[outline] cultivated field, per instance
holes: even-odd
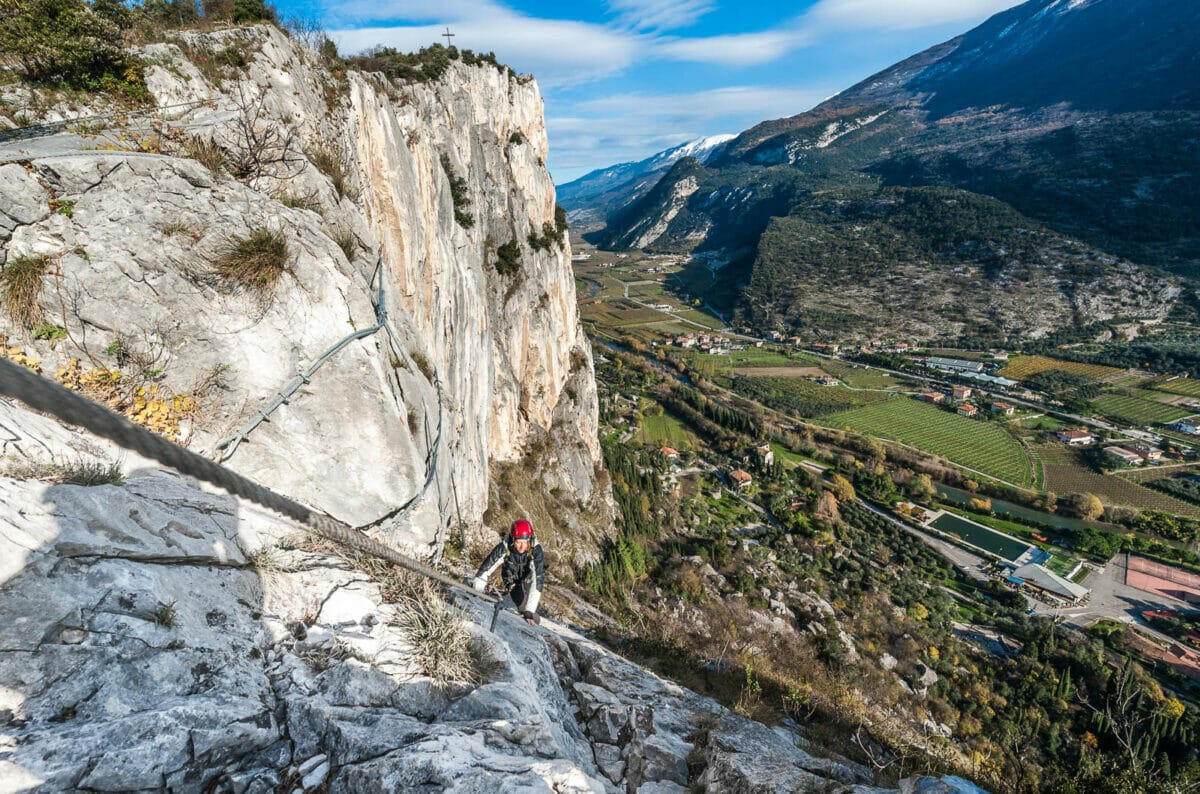
[[[1044,371],[1057,370],[1088,377],[1097,380],[1116,375],[1124,371],[1118,368],[1055,359],[1042,356],[1022,356],[1014,359],[999,372],[1002,376],[1018,380],[1026,379]]]
[[[725,324],[717,318],[709,314],[692,309],[689,309],[678,312],[678,316],[691,322],[709,329],[718,331],[724,328]]]
[[[1143,425],[1153,423],[1165,424],[1195,413],[1190,410],[1159,402],[1130,394],[1109,394],[1093,400],[1092,404],[1099,413],[1134,425]]]
[[[875,391],[852,390],[840,385],[834,386],[824,386],[802,378],[774,377],[752,377],[741,389],[751,398],[769,401],[775,408],[786,408],[808,418],[881,402],[890,399],[885,392]]]
[[[1020,419],[1018,423],[1021,428],[1031,430],[1055,431],[1065,427],[1065,423],[1048,415],[1041,415]]]
[[[1156,390],[1181,395],[1200,398],[1200,379],[1184,378],[1178,378],[1151,386]]]
[[[639,438],[642,444],[654,446],[669,446],[679,449],[687,449],[693,446],[692,440],[679,421],[667,414],[643,416]]]
[[[904,385],[892,376],[886,373],[864,367],[851,365],[844,362],[822,359],[820,365],[827,373],[843,380],[850,386],[855,388],[886,389],[898,387]]]
[[[722,372],[730,374],[742,369],[755,368],[783,368],[787,369],[810,368],[818,372],[823,371],[822,362],[819,358],[802,352],[749,347],[743,350],[735,350],[726,355],[712,355],[696,350],[688,350],[684,355],[689,359],[689,365],[700,371],[709,373]]]
[[[652,309],[647,309],[622,299],[605,302],[585,302],[580,308],[582,318],[586,321],[594,322],[602,327],[612,329],[641,324],[659,322],[668,319],[664,314]]]
[[[953,462],[1018,485],[1027,486],[1032,484],[1034,472],[1032,462],[1023,447],[997,423],[962,417],[943,409],[905,397],[896,397],[877,404],[835,414],[821,419],[822,424],[837,427],[844,427],[873,436],[904,443],[946,458]]]
[[[1166,494],[1145,487],[1119,476],[1099,474],[1077,462],[1074,452],[1061,445],[1038,446],[1035,451],[1043,463],[1044,489],[1062,496],[1066,494],[1089,492],[1098,496],[1104,503],[1146,509],[1159,510],[1185,516],[1200,516],[1200,508]]]
[[[1188,465],[1171,465],[1165,468],[1161,466],[1137,468],[1122,470],[1120,476],[1134,482],[1143,482],[1188,474],[1197,474],[1200,464],[1192,464]]]
[[[822,368],[816,367],[741,367],[733,369],[735,374],[750,377],[797,378],[812,378],[821,377],[827,374]]]

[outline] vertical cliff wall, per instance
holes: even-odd
[[[458,518],[477,528],[485,511],[491,462],[518,460],[536,443],[548,483],[569,489],[580,505],[608,498],[595,488],[597,411],[590,350],[579,326],[566,238],[532,248],[529,237],[555,221],[553,185],[543,165],[547,145],[537,84],[495,64],[457,62],[432,82],[405,83],[328,64],[269,26],[202,34],[184,33],[176,42],[143,47],[148,85],[163,113],[129,120],[120,131],[86,128],[0,147],[7,223],[0,226],[6,260],[40,262],[43,272],[35,322],[0,321],[11,344],[40,361],[42,369],[114,403],[120,399],[94,387],[107,376],[135,380],[158,396],[192,401],[163,422],[185,443],[216,456],[232,437],[226,464],[354,525],[376,525],[420,553],[436,552]],[[281,235],[287,244],[286,271],[266,294],[229,282],[218,266],[233,245],[264,230]],[[291,381],[346,335],[373,327],[380,287],[388,316],[386,329],[347,344],[243,440],[240,432]],[[500,273],[494,266],[500,246],[515,243],[519,267]],[[19,86],[7,89],[14,104],[28,98]],[[39,340],[35,325],[62,328]]]

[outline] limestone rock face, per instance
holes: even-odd
[[[494,634],[487,631],[491,606],[460,597],[460,618],[487,663],[482,681],[436,685],[402,613],[411,608],[384,597],[381,585],[340,557],[303,544],[289,523],[242,500],[205,490],[174,473],[129,458],[126,482],[88,487],[6,477],[0,480],[0,792],[66,790],[212,792],[330,791],[337,792],[418,791],[679,792],[698,782],[720,791],[849,790],[871,781],[869,772],[847,761],[810,756],[787,728],[768,729],[649,673],[550,620],[533,629],[512,612],[501,614]],[[3,452],[20,458],[71,447],[81,462],[110,459],[116,451],[65,430],[52,421],[0,401],[0,423],[11,432]]]
[[[37,321],[62,328],[66,339],[35,339],[11,317],[0,318],[0,332],[51,375],[77,358],[83,379],[115,370],[168,398],[189,397],[194,408],[170,425],[180,441],[354,526],[380,526],[396,542],[423,554],[437,554],[451,522],[478,528],[487,507],[489,465],[519,460],[537,443],[543,477],[584,505],[609,499],[594,483],[600,457],[591,352],[578,321],[568,242],[528,243],[555,223],[554,187],[544,167],[546,140],[537,84],[492,65],[456,63],[438,80],[410,85],[356,72],[332,74],[317,57],[269,26],[181,36],[178,43],[145,46],[147,84],[161,107],[204,102],[168,112],[164,139],[151,126],[89,136],[64,134],[0,145],[0,260],[41,261],[44,265]],[[286,240],[285,272],[266,294],[234,285],[216,267],[235,243],[268,232]],[[518,244],[520,268],[507,276],[495,270],[496,248],[511,240]],[[374,327],[385,312],[384,328],[347,343],[309,375],[297,381],[345,337]],[[240,52],[247,65],[212,72],[212,53]],[[242,440],[240,433],[290,385],[297,388]],[[198,144],[226,163],[213,172],[196,159]]]

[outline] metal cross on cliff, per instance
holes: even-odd
[[[447,27],[445,33],[441,34],[441,36],[447,38],[447,47],[452,47],[451,38],[457,35],[452,33],[451,33],[449,28]]]

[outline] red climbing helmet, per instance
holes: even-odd
[[[523,539],[532,539],[534,533],[531,523],[525,519],[519,519],[512,524],[511,535],[514,540]]]

